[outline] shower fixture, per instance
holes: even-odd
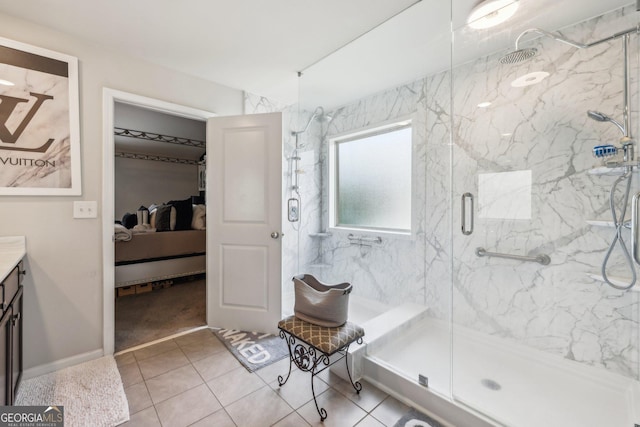
[[[599,41],[583,46],[588,47],[622,36],[623,48],[623,124],[601,112],[593,110],[587,111],[588,117],[599,122],[609,122],[615,125],[623,135],[619,141],[621,147],[619,148],[612,144],[594,146],[594,155],[601,158],[615,156],[622,150],[623,154],[622,161],[606,162],[608,167],[623,167],[624,173],[616,179],[611,187],[609,197],[609,207],[615,229],[615,234],[606,253],[601,266],[601,274],[604,281],[614,289],[625,291],[630,289],[635,285],[637,278],[634,262],[640,265],[640,217],[640,192],[633,197],[631,209],[631,221],[625,220],[630,193],[633,171],[639,165],[635,161],[634,150],[635,142],[632,138],[631,131],[629,108],[629,39],[632,32],[639,32],[637,27]],[[607,266],[613,251],[618,243],[631,275],[628,282],[624,284],[610,280],[607,274]],[[615,195],[618,185],[626,180],[621,209],[617,213],[615,202]],[[633,258],[626,245],[622,233],[624,228],[631,228],[631,246]]]
[[[518,49],[518,46],[516,44],[516,50],[505,55],[499,60],[503,64],[514,64],[526,61],[535,56],[538,52],[537,48],[532,47],[530,48]]]
[[[289,189],[291,192],[291,196],[288,200],[287,205],[287,217],[289,222],[294,223],[300,221],[301,207],[301,195],[299,189],[299,175],[305,172],[299,168],[299,162],[301,158],[299,151],[299,136],[308,130],[312,122],[317,121],[321,123],[330,121],[332,117],[326,114],[323,107],[317,106],[313,112],[303,129],[298,131],[291,131],[291,135],[295,137],[295,145],[291,155],[287,158],[288,162],[288,173],[290,181]]]
[[[617,126],[620,131],[621,131],[623,135],[626,135],[626,131],[623,125],[618,122],[605,114],[597,111],[589,110],[587,113],[588,117],[594,120],[601,122],[610,122]]]
[[[297,131],[292,131],[292,135],[295,136],[306,132],[311,124],[314,120],[318,120],[320,122],[327,122],[332,120],[332,117],[324,113],[324,107],[318,106],[314,111],[303,130]]]
[[[587,46],[567,39],[553,33],[537,28],[531,28],[522,32],[517,38],[515,44],[515,50],[507,54],[500,59],[500,62],[504,64],[513,64],[525,61],[531,58],[537,54],[538,50],[532,47],[520,49],[519,46],[521,38],[529,33],[535,32],[554,39],[561,42],[577,48],[586,48]]]
[[[523,36],[530,33],[537,33],[563,43],[579,49],[587,48],[633,33],[638,33],[638,27],[636,27],[623,31],[597,41],[587,44],[579,43],[563,37],[557,34],[553,33],[537,28],[531,28],[524,31],[517,37],[514,51],[506,54],[499,60],[503,64],[514,64],[526,61],[532,58],[537,54],[538,50],[534,47],[524,48],[520,48],[520,42]]]

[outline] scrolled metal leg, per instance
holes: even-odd
[[[293,357],[292,355],[290,341],[294,339],[292,337],[288,337],[286,333],[282,330],[281,329],[279,334],[281,338],[286,340],[289,353],[289,370],[285,379],[282,375],[278,375],[278,382],[279,386],[281,386],[285,384],[288,380],[291,374],[292,370],[292,365]]]
[[[319,407],[316,396],[314,385],[314,380],[315,374],[311,374],[311,385],[312,393],[315,405],[318,413],[319,413],[321,422],[324,421],[327,417],[327,413],[325,409]]]
[[[348,344],[345,350],[345,360],[347,373],[352,386],[356,391],[358,395],[362,389],[362,384],[358,381],[353,381],[350,371],[349,367],[348,358],[348,346],[349,348]],[[359,338],[357,342],[359,344],[363,343],[362,342],[362,338]]]

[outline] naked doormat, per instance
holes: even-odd
[[[213,331],[216,335],[246,369],[251,372],[269,365],[289,356],[289,351],[285,341],[278,336],[263,333],[249,332],[227,329],[214,329]]]

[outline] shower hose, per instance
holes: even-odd
[[[628,203],[632,178],[632,172],[629,170],[623,175],[617,178],[613,184],[610,191],[610,208],[616,232],[603,261],[601,272],[603,278],[607,284],[616,289],[625,291],[633,287],[636,281],[636,273],[634,264],[631,256],[622,237],[622,230],[625,226],[624,220]],[[611,282],[607,276],[606,272],[606,268],[612,252],[617,244],[615,243],[619,243],[632,275],[630,284],[626,286],[620,286]],[[619,183],[626,179],[627,180],[622,209],[620,213],[620,221],[618,218],[615,207],[614,198],[616,189]]]

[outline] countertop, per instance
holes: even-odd
[[[0,282],[4,281],[4,280],[12,270],[26,254],[26,240],[25,236],[12,236],[10,237],[0,237]]]

